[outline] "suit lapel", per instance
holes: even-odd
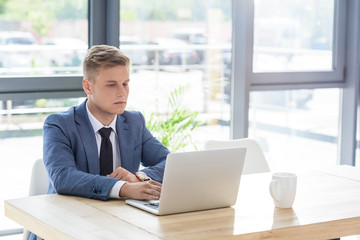
[[[99,174],[100,172],[100,166],[96,141],[94,133],[93,128],[89,120],[88,115],[86,109],[86,101],[85,101],[75,109],[75,121],[77,124],[78,131],[81,138],[86,156],[87,164],[89,169],[89,173],[95,174]]]
[[[117,130],[119,145],[120,149],[121,163],[121,167],[122,167],[130,171],[131,171],[133,167],[132,168],[133,150],[134,148],[131,135],[131,131],[129,131],[129,123],[127,123],[125,118],[122,115],[118,115],[116,126]]]

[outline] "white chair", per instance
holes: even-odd
[[[35,161],[33,165],[32,170],[29,189],[29,196],[33,196],[37,195],[46,194],[48,190],[48,178],[46,170],[42,159],[40,159]],[[30,233],[28,230],[24,229],[23,236],[23,240],[27,240],[29,237]],[[39,236],[38,239],[40,239]]]
[[[205,150],[217,149],[237,147],[246,147],[247,150],[245,160],[243,171],[243,174],[260,173],[265,172],[269,172],[270,169],[264,155],[262,150],[256,141],[252,139],[246,138],[241,139],[231,140],[224,141],[216,140],[209,140],[205,145]]]

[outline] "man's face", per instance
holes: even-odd
[[[116,114],[122,114],[125,109],[129,92],[129,72],[126,66],[119,65],[114,67],[108,68],[100,69],[96,78],[94,82],[88,79],[83,79],[83,87],[88,96],[88,105],[89,109],[94,116],[101,122],[105,125],[104,122],[112,121],[112,120]]]

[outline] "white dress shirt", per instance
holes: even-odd
[[[113,128],[109,137],[112,144],[113,156],[113,171],[119,167],[121,166],[121,161],[119,145],[117,132],[116,131],[116,125],[117,115],[115,115],[115,117],[111,123],[110,122],[109,126],[105,126],[96,119],[91,113],[89,109],[87,103],[86,105],[87,113],[91,124],[93,128],[95,135],[97,146],[98,152],[98,156],[100,156],[100,150],[101,142],[102,138],[99,132],[100,129],[104,127],[107,128]],[[111,198],[120,198],[119,194],[121,187],[127,182],[119,180],[114,185],[110,191],[109,196]]]

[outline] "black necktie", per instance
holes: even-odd
[[[105,176],[113,172],[113,159],[112,144],[109,138],[112,128],[103,128],[99,130],[99,132],[102,138],[100,150],[100,175],[101,175]]]

